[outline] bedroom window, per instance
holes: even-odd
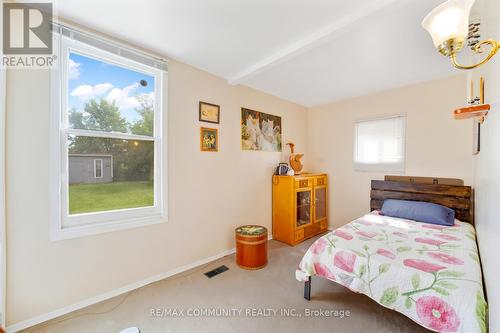
[[[404,173],[405,163],[405,129],[406,117],[402,116],[397,116],[382,119],[366,120],[355,122],[354,157],[354,167],[355,171]]]
[[[59,68],[52,71],[53,107],[53,163],[57,165],[53,176],[54,192],[52,239],[63,239],[162,222],[165,214],[163,187],[166,182],[162,167],[165,158],[163,148],[162,96],[165,71],[151,64],[152,60],[91,36],[59,26],[56,41],[59,48]]]

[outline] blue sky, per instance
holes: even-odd
[[[83,111],[85,104],[89,99],[93,98],[98,100],[102,98],[115,102],[119,108],[122,115],[130,122],[136,121],[139,117],[134,108],[139,106],[137,98],[142,95],[148,95],[153,98],[154,84],[154,77],[138,72],[110,64],[75,53],[70,53],[69,60],[69,109],[74,108],[79,111]],[[145,88],[138,83],[142,80],[146,80],[148,84]]]

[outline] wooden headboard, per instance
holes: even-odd
[[[372,180],[371,185],[371,201],[370,206],[372,211],[381,209],[384,199],[391,199],[409,200],[418,201],[423,201],[438,204],[454,209],[456,218],[465,222],[473,223],[473,194],[471,186],[464,186],[433,184],[424,184],[407,182]]]

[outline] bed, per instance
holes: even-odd
[[[484,296],[480,263],[473,224],[472,203],[472,191],[470,187],[411,183],[390,181],[372,181],[371,200],[372,212],[341,227],[316,240],[307,251],[296,270],[296,279],[305,283],[304,297],[310,301],[312,276],[319,276],[336,282],[355,292],[365,294],[381,305],[401,313],[428,329],[439,332],[487,332],[486,317],[487,307]],[[377,213],[385,199],[396,199],[433,202],[455,209],[456,223],[450,227],[384,216]]]

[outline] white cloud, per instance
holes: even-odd
[[[121,109],[131,109],[140,107],[140,103],[136,96],[131,96],[134,92],[139,86],[139,83],[134,83],[122,89],[118,88],[113,88],[108,94],[106,98],[110,103],[114,101],[116,105]]]
[[[91,99],[104,94],[114,87],[113,86],[113,85],[109,83],[103,83],[92,86],[88,85],[81,85],[77,87],[72,91],[70,95],[74,97],[77,97],[83,100],[86,100]]]
[[[138,100],[142,102],[143,101],[150,104],[153,104],[155,100],[155,93],[153,92],[149,92],[151,93],[143,93],[138,96]]]
[[[144,97],[152,102],[156,101],[155,100],[155,94],[154,92],[150,92],[150,93],[143,94]]]
[[[69,79],[70,80],[74,80],[79,78],[80,74],[80,66],[81,64],[69,59],[68,73]]]
[[[154,92],[139,94],[140,95],[134,94],[139,87],[137,82],[123,88],[114,87],[111,83],[103,83],[92,86],[90,85],[81,85],[77,87],[71,92],[71,96],[80,98],[82,100],[87,100],[104,95],[106,100],[111,103],[114,102],[119,109],[129,109],[140,108],[141,104],[140,100],[143,98],[150,101],[151,103],[154,102]]]
[[[103,84],[98,84],[94,86],[94,91],[95,95],[100,95],[105,93],[111,89],[112,87],[113,89],[113,85],[109,83],[101,83]]]

